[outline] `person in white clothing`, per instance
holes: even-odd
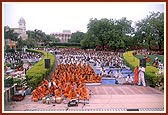
[[[141,64],[140,63],[138,78],[139,76],[139,81],[138,85],[141,85],[142,82],[143,86],[146,86],[144,75],[145,71],[145,68],[141,66],[143,65]]]
[[[130,77],[129,73],[126,79],[126,83],[131,84],[133,84],[133,79],[131,75]]]

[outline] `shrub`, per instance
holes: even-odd
[[[125,61],[127,66],[129,66],[132,70],[137,66],[139,65],[139,59],[135,57],[134,58],[133,51],[129,51],[124,53],[123,52],[123,57]]]
[[[156,76],[156,72],[157,72],[160,70],[152,66],[149,66],[147,63],[145,73],[146,79],[149,84],[149,85],[153,85],[156,86],[157,81]],[[125,61],[127,66],[129,66],[133,71],[136,66],[139,66],[139,59],[137,58],[133,55],[133,51],[127,51],[129,52],[125,52],[123,55],[123,57]]]
[[[49,43],[49,45],[50,47],[55,46],[73,46],[80,47],[80,43],[74,43],[70,42],[66,43],[56,42],[54,43]]]
[[[54,67],[55,57],[53,54],[49,53],[47,55],[47,52],[39,50],[32,50],[28,49],[27,51],[31,52],[35,52],[42,53],[43,55],[42,59],[38,62],[34,64],[34,66],[30,69],[27,71],[26,76],[27,82],[30,87],[32,87],[32,89],[33,89],[38,86],[38,84],[47,76],[47,72],[48,74],[52,69]],[[51,64],[50,68],[46,69],[45,66],[44,58],[45,60],[45,58],[49,58],[50,60],[50,66]]]

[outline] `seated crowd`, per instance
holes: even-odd
[[[44,80],[37,88],[33,90],[32,94],[32,99],[33,101],[37,101],[41,99],[46,96],[51,94],[55,96],[55,98],[60,97],[64,99],[65,98],[69,99],[69,100],[78,98],[81,100],[89,99],[89,92],[86,86],[86,83],[100,83],[101,81],[101,76],[97,75],[91,67],[91,66],[85,63],[82,63],[74,64],[70,62],[71,63],[59,64],[57,67],[55,71],[52,76],[50,81]],[[65,62],[67,62],[66,60]]]
[[[40,53],[28,52],[24,52],[18,51],[20,52],[13,52],[15,53],[11,52],[5,53],[4,59],[4,63],[7,64],[12,64],[14,69],[16,69],[16,71],[23,71],[23,63],[22,59],[25,59],[29,61],[29,64],[33,62],[39,62],[37,61],[41,60],[42,54]],[[6,70],[10,69],[10,68],[6,66],[5,69]]]

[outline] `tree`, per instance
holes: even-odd
[[[5,39],[9,39],[13,41],[17,41],[18,39],[19,34],[14,32],[14,30],[7,26],[5,26],[4,29],[4,37]]]
[[[24,47],[24,42],[20,36],[18,39],[17,46],[17,48],[21,48]]]
[[[137,29],[136,27],[136,34],[139,38],[140,36],[141,42],[144,41],[150,50],[151,48],[151,44],[154,40],[155,42],[159,46],[159,50],[161,50],[161,46],[164,45],[164,13],[156,12],[158,13],[150,12],[150,15],[146,15],[148,16],[146,17],[140,21],[139,20],[136,24]]]
[[[131,20],[128,20],[124,17],[118,20],[109,19],[103,18],[99,20],[95,18],[96,19],[90,19],[89,24],[87,26],[88,29],[87,34],[88,34],[87,39],[93,39],[90,41],[94,41],[96,47],[97,45],[103,48],[101,49],[104,50],[104,47],[107,46],[107,47],[110,46],[110,48],[115,50],[120,49],[124,49],[127,45],[127,47],[129,46],[125,43],[128,43],[127,40],[131,41],[128,39],[132,38],[131,34],[132,35],[134,31],[134,28],[131,26],[132,22]],[[83,41],[87,41],[89,40],[85,40]]]
[[[27,46],[29,48],[33,48],[37,46],[35,39],[31,38],[29,38],[24,41],[22,42],[24,42],[24,46]]]
[[[28,39],[25,43],[30,46],[34,46],[34,47],[38,45],[39,42],[45,43],[43,44],[46,45],[50,43],[51,42],[58,42],[59,40],[60,39],[56,39],[54,36],[50,35],[44,33],[46,32],[43,32],[40,30],[35,29],[34,31],[27,31],[28,37]]]
[[[115,21],[115,23],[116,27],[117,25],[116,30],[119,30],[122,34],[124,36],[133,34],[134,30],[134,28],[130,25],[132,25],[132,21],[131,20],[127,20],[126,17],[122,17],[121,19]]]
[[[4,37],[5,41],[4,39],[5,43],[5,48],[4,46],[5,50],[8,49],[7,44],[10,44],[6,42],[8,41],[6,40],[10,41],[14,41],[16,42],[20,39],[18,39],[19,34],[14,32],[14,30],[7,26],[5,26],[4,29]]]
[[[159,50],[161,50],[161,47],[164,46],[164,13],[160,13],[160,12],[155,13],[153,12],[151,16],[152,18],[151,17],[151,22],[150,22],[152,26],[153,30],[154,28],[154,33],[153,33],[155,37],[155,39],[157,42],[159,46]]]
[[[70,42],[80,43],[81,40],[85,38],[85,33],[81,32],[77,31],[79,32],[72,33],[71,38],[69,41]]]
[[[56,36],[50,35],[47,34],[46,36],[46,40],[44,42],[47,40],[47,41],[52,42],[59,42],[60,40],[56,38],[54,37]]]
[[[80,42],[82,48],[84,49],[91,48],[91,49],[95,48],[96,44],[97,43],[93,40],[94,38],[92,40],[92,36],[88,35],[90,34],[85,34],[84,40],[83,38]]]
[[[108,44],[111,48],[115,50],[120,49],[125,49],[127,46],[127,48],[131,46],[127,45],[130,43],[126,41],[130,41],[131,39],[131,35],[133,34],[134,30],[135,29],[131,26],[132,22],[131,20],[127,20],[124,16],[123,18],[114,21],[114,24],[111,31],[110,32],[110,39]]]
[[[95,44],[98,45],[102,46],[102,47],[104,51],[104,46],[108,44],[110,37],[110,32],[112,28],[113,22],[112,20],[107,20],[109,19],[104,18],[100,20],[97,20],[96,18],[94,19],[90,19],[90,21],[88,25],[87,26],[88,30],[87,32],[90,37],[91,40],[92,38],[94,42],[95,39]]]

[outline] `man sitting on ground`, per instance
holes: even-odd
[[[127,85],[133,85],[133,79],[130,75],[129,73],[126,79],[126,83],[123,84]]]

